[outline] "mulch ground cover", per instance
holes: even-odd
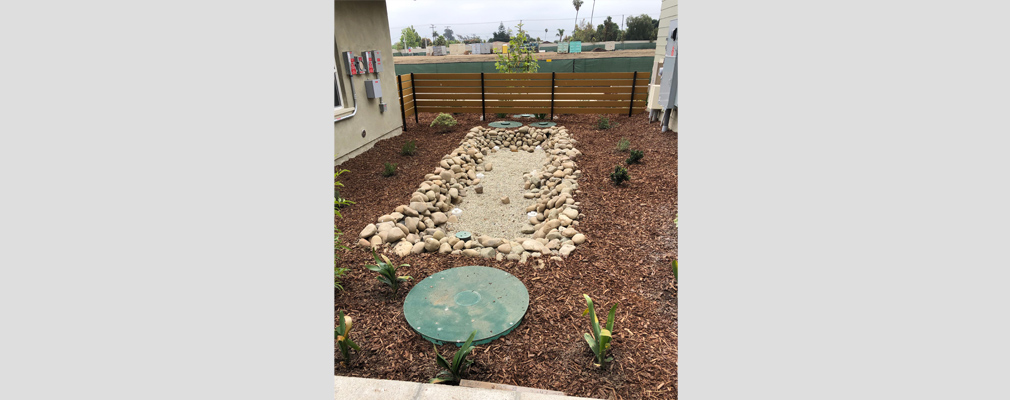
[[[471,127],[499,120],[489,113],[487,121],[479,121],[479,115],[465,114],[454,116],[459,123],[451,133],[440,134],[428,126],[436,114],[420,114],[420,126],[409,120],[404,134],[378,142],[375,147],[335,168],[351,170],[339,176],[342,196],[357,203],[341,209],[344,218],[335,218],[335,227],[345,232],[341,241],[352,249],[337,251],[337,266],[351,269],[342,279],[343,291],[335,290],[335,316],[340,309],[355,319],[351,338],[362,347],[348,368],[341,363],[342,357],[336,350],[334,375],[419,382],[426,382],[439,372],[432,344],[410,329],[403,315],[403,300],[414,284],[439,271],[459,266],[482,265],[498,268],[518,277],[528,288],[531,303],[522,324],[510,334],[476,348],[470,357],[475,362],[463,377],[467,379],[560,391],[569,395],[609,399],[676,399],[678,384],[677,287],[670,264],[677,256],[677,230],[673,222],[677,211],[677,133],[660,132],[660,123],[649,123],[647,113],[633,115],[607,115],[614,127],[605,131],[596,129],[597,115],[565,115],[554,121],[568,128],[582,154],[576,161],[583,173],[579,181],[581,193],[575,197],[585,215],[578,228],[589,239],[562,263],[542,257],[522,263],[426,253],[401,258],[387,254],[395,264],[408,263],[398,274],[412,276],[395,297],[364,265],[373,263],[367,250],[354,246],[359,232],[368,224],[402,204],[447,153],[455,148]],[[602,319],[613,302],[619,302],[610,356],[615,359],[603,370],[591,366],[594,358],[582,335],[590,330],[583,293],[591,296]],[[640,164],[624,165],[629,153],[615,151],[619,139],[626,138],[645,155]],[[631,179],[622,186],[614,186],[608,177],[616,165],[627,166]],[[415,140],[419,152],[413,156],[400,156],[400,148],[407,140]],[[387,178],[381,175],[384,161],[398,164],[396,175]],[[438,346],[443,356],[452,356],[456,345]]]

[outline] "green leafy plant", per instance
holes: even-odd
[[[349,367],[350,365],[350,348],[360,352],[361,348],[355,343],[349,337],[352,326],[352,320],[350,316],[345,316],[343,311],[339,311],[338,324],[335,329],[335,337],[340,351],[344,358],[343,362]]]
[[[597,129],[603,130],[610,129],[611,125],[608,117],[600,117],[596,124]]]
[[[366,265],[366,268],[372,271],[379,273],[378,280],[388,285],[393,291],[393,296],[397,293],[400,283],[412,279],[410,276],[397,276],[396,272],[399,267],[409,266],[409,264],[402,264],[398,267],[393,265],[389,259],[383,254],[381,260],[373,249],[372,253],[376,263],[375,265]]]
[[[494,115],[498,118],[505,118],[507,117],[507,113],[497,113]]]
[[[631,149],[629,158],[625,160],[626,164],[628,164],[639,163],[642,158],[644,157],[644,153],[642,151],[638,150],[632,150]]]
[[[341,279],[349,270],[346,268],[335,267],[334,287],[339,290],[343,291],[344,289],[342,285]],[[342,248],[347,248],[341,245]]]
[[[532,47],[526,45],[531,39],[522,28],[524,24],[520,23],[517,26],[518,30],[518,34],[510,38],[507,51],[503,51],[496,53],[496,59],[495,68],[500,73],[534,73],[538,71],[539,63],[534,55],[535,51]]]
[[[630,145],[630,141],[625,138],[621,138],[618,143],[617,146],[617,151],[621,152],[625,152],[629,150]]]
[[[343,187],[344,185],[338,181],[336,181],[337,176],[348,171],[349,170],[341,170],[334,174],[335,182],[335,213],[336,217],[343,218],[338,208],[351,204],[355,204],[354,202],[342,198],[337,187]],[[341,243],[340,239],[343,234],[341,230],[335,227],[334,229],[335,263],[340,257],[336,255],[336,251],[349,249]],[[343,290],[340,278],[347,272],[347,268],[340,268],[335,266],[335,272],[334,285],[336,289]]]
[[[610,174],[610,178],[615,185],[620,185],[624,182],[630,180],[630,176],[629,175],[628,170],[618,165],[615,168],[614,173]]]
[[[417,150],[416,145],[414,140],[411,140],[403,144],[401,148],[400,154],[406,156],[411,156],[415,154]]]
[[[338,187],[345,187],[342,183],[336,180],[337,177],[343,173],[350,171],[345,169],[339,171],[334,174],[335,184],[335,216],[343,218],[338,208],[352,204],[356,203],[343,198],[340,195]]]
[[[465,358],[468,353],[472,351],[474,347],[471,345],[476,333],[475,329],[471,334],[462,347],[457,350],[452,359],[451,363],[440,354],[437,347],[433,344],[436,355],[436,362],[443,370],[437,374],[435,378],[431,379],[429,383],[437,384],[446,383],[458,383],[461,378],[461,371],[474,362]]]
[[[397,164],[393,163],[385,162],[384,164],[384,168],[381,176],[388,177],[395,175],[396,171]]]
[[[619,304],[615,303],[610,310],[608,316],[605,326],[601,328],[595,310],[593,301],[588,295],[583,294],[588,306],[582,315],[590,314],[590,321],[591,333],[585,333],[584,337],[595,356],[594,366],[603,368],[606,362],[612,361],[613,357],[606,357],[606,352],[610,347],[617,305]]]
[[[445,113],[440,113],[432,122],[430,126],[433,127],[437,127],[438,132],[443,133],[449,132],[457,123],[455,119],[452,115]]]
[[[542,120],[547,118],[547,114],[545,113],[538,113],[540,114],[535,114],[535,117],[538,119]]]

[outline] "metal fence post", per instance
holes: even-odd
[[[484,76],[484,72],[481,72],[481,86],[482,116],[482,121],[486,120],[486,115],[485,117],[486,112],[485,107],[485,97]]]
[[[411,83],[412,93],[414,97],[414,107],[415,123],[419,125],[418,116],[419,112],[417,98],[417,88],[416,83],[413,72],[411,72]]]
[[[554,118],[554,110],[555,88],[555,80],[556,72],[552,72],[551,99],[551,120],[555,119]]]
[[[633,79],[631,89],[631,97],[629,101],[629,112],[628,116],[631,117],[632,115],[634,102],[635,88],[636,83],[637,79],[637,70],[635,70],[633,75]]]
[[[401,117],[404,129],[406,126],[405,112],[404,105],[403,96],[402,79],[402,75],[397,75],[397,80],[399,95],[399,100],[401,108]]]

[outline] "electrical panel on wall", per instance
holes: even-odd
[[[382,72],[383,70],[381,59],[381,51],[377,50],[375,50],[374,52],[373,50],[374,68],[376,73]]]
[[[369,79],[365,81],[366,97],[370,99],[374,98],[378,98],[382,97],[381,85],[379,79]]]
[[[370,73],[375,73],[373,54],[371,51],[365,51],[364,53],[363,51],[367,72]]]
[[[344,62],[345,66],[345,70],[347,74],[352,76],[360,74],[359,70],[357,67],[357,60],[353,53],[354,52],[344,52],[342,58]]]

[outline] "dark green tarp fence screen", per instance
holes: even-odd
[[[539,72],[632,72],[636,71],[643,72],[648,72],[652,70],[654,57],[616,57],[614,58],[577,59],[555,59],[550,62],[539,60]],[[416,73],[496,73],[495,64],[492,60],[485,62],[466,62],[419,64],[395,64],[395,71],[397,75]]]

